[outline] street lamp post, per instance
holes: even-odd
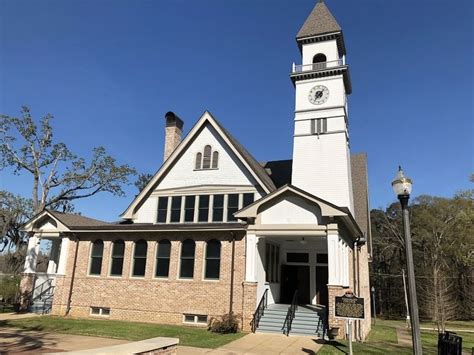
[[[396,193],[401,205],[402,211],[404,229],[406,257],[407,261],[408,282],[409,306],[412,335],[413,350],[415,355],[422,355],[422,350],[418,312],[415,281],[413,256],[409,217],[408,204],[409,199],[412,188],[412,180],[404,176],[403,170],[399,167],[398,173],[395,179],[392,183],[393,190]]]

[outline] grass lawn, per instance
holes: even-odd
[[[94,336],[122,339],[136,341],[154,337],[175,337],[180,339],[180,345],[210,348],[216,348],[239,338],[246,334],[242,333],[222,335],[210,332],[206,329],[194,327],[167,325],[132,322],[108,320],[82,319],[57,317],[53,316],[42,316],[40,317],[12,320],[4,321],[0,321],[0,327],[13,327],[28,330],[32,330]]]
[[[377,319],[376,326],[373,326],[368,338],[365,343],[353,343],[353,354],[412,354],[411,348],[398,345],[396,331],[396,327],[404,327],[406,323],[404,321],[382,320]],[[437,332],[433,331],[422,331],[421,335],[424,354],[437,354]],[[318,354],[326,355],[329,354],[341,354],[348,353],[348,345],[347,341],[331,341],[324,345]],[[472,347],[474,347],[474,333],[465,333],[457,332],[457,334],[463,338],[463,350],[470,352]],[[447,328],[458,329],[463,329],[474,330],[474,322],[450,322]],[[425,323],[421,326],[433,328],[431,324]]]

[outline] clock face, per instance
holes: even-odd
[[[311,103],[315,105],[319,105],[325,103],[327,100],[329,96],[329,89],[326,87],[322,85],[317,85],[311,89],[309,93],[308,98]]]

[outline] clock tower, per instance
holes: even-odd
[[[353,213],[353,203],[349,139],[347,97],[351,92],[349,69],[345,61],[346,52],[341,28],[323,1],[319,0],[298,33],[296,38],[302,57],[301,64],[294,64],[290,76],[296,90],[295,105],[292,184],[316,196],[341,207],[348,207]]]

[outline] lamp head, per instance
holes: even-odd
[[[396,195],[399,196],[410,195],[412,190],[412,180],[404,175],[404,173],[401,167],[399,165],[399,169],[397,174],[395,178],[392,182],[392,187]]]

